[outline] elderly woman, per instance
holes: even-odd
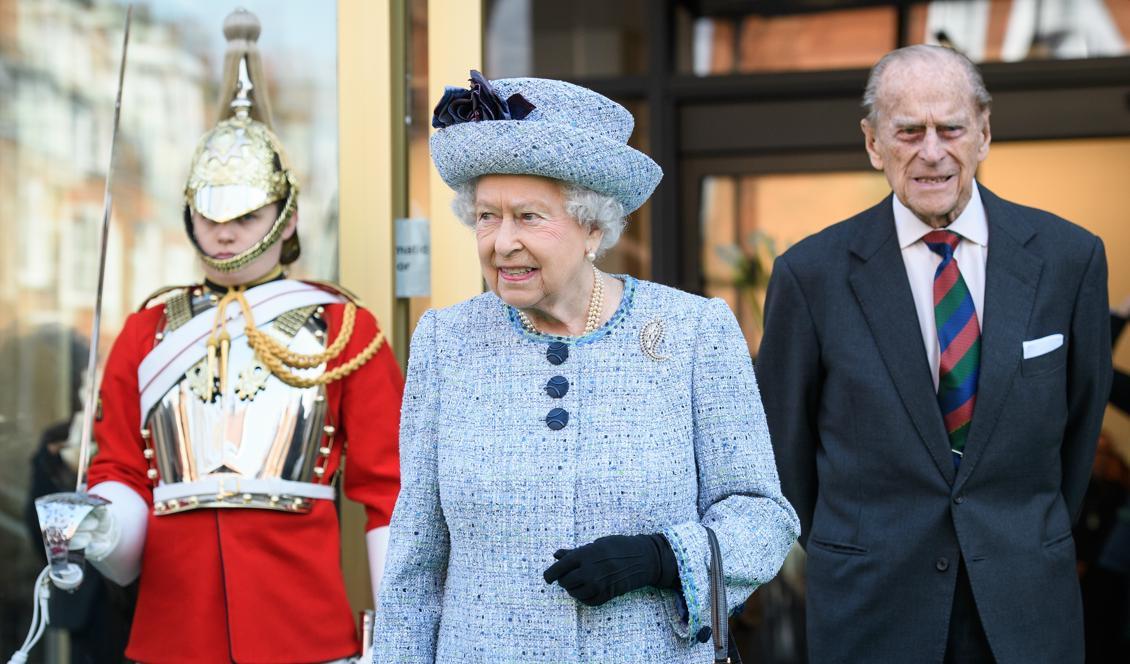
[[[626,145],[635,121],[624,108],[599,94],[565,82],[528,78],[487,81],[473,71],[471,91],[449,87],[433,118],[432,157],[441,175],[457,192],[454,209],[475,234],[482,273],[490,292],[422,317],[413,337],[401,429],[402,488],[394,513],[375,636],[375,662],[711,662],[708,525],[719,539],[731,609],[776,574],[799,529],[796,514],[781,494],[764,415],[745,341],[733,315],[721,300],[709,300],[625,275],[603,274],[593,262],[618,241],[627,215],[643,204],[663,175],[652,159]]]

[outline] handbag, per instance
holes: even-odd
[[[716,535],[712,529],[704,526],[707,534],[710,553],[709,578],[711,599],[711,635],[713,646],[715,664],[741,664],[741,659],[732,636],[729,632],[728,625],[729,617],[721,553]]]

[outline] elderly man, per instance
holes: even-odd
[[[940,47],[914,46],[888,53],[872,70],[863,101],[868,116],[861,123],[871,164],[884,172],[894,193],[872,208],[797,244],[777,260],[768,291],[765,326],[757,370],[784,491],[800,515],[808,558],[808,623],[811,661],[828,662],[1083,662],[1083,629],[1071,527],[1084,495],[1111,377],[1106,260],[1100,239],[1049,213],[1006,202],[975,182],[974,172],[990,151],[989,96],[975,67],[960,54]]]

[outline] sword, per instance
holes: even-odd
[[[109,164],[106,172],[104,192],[104,205],[101,230],[99,265],[95,305],[91,329],[87,369],[88,383],[84,403],[76,483],[76,492],[84,492],[86,488],[86,477],[89,464],[90,444],[96,407],[97,382],[97,364],[107,248],[108,244],[108,232],[113,200],[111,187],[120,117],[122,94],[132,13],[132,4],[127,7],[123,38],[110,147]]]

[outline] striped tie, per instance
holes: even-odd
[[[978,383],[980,359],[980,330],[973,299],[954,258],[954,252],[962,237],[952,231],[934,230],[922,238],[931,251],[941,256],[942,260],[935,273],[933,292],[936,324],[940,352],[938,398],[951,446],[955,468],[960,464],[973,415]]]

